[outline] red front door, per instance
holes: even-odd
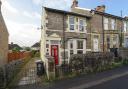
[[[55,60],[55,64],[58,65],[58,45],[51,45],[51,56],[53,56]]]

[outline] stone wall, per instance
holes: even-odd
[[[4,21],[1,11],[0,12],[0,66],[2,66],[7,63],[7,59],[8,47],[8,33],[7,28]]]
[[[119,51],[119,56],[123,59],[128,59],[128,48],[120,48]]]

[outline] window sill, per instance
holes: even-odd
[[[67,32],[78,33],[88,33],[85,31],[86,32],[75,31],[64,31]]]

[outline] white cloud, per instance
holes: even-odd
[[[14,7],[6,0],[2,0],[2,9],[3,13],[9,13],[10,12],[15,14],[18,13],[18,10]]]
[[[35,12],[34,11],[34,16],[39,19],[41,19],[41,15],[39,13]]]
[[[41,0],[32,0],[34,4],[38,5],[41,4]]]
[[[69,10],[72,2],[72,0],[44,0],[43,2],[43,6],[54,8],[59,9]]]
[[[40,39],[41,32],[42,31],[38,30],[37,29],[38,26],[35,24],[23,23],[25,24],[21,23],[18,23],[11,21],[8,20],[7,22],[7,26],[9,31],[10,42],[13,41],[13,42],[18,44],[22,46],[30,46],[36,42],[41,40]]]
[[[23,15],[29,18],[33,18],[41,20],[39,19],[41,19],[41,15],[39,13],[35,12],[30,13],[30,12],[25,11],[24,10]]]
[[[28,13],[30,12],[25,11],[24,10],[23,15],[30,18],[33,18],[32,14]]]

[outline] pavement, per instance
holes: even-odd
[[[125,66],[111,70],[106,71],[99,73],[93,74],[83,75],[73,78],[62,80],[56,81],[52,83],[51,83],[46,86],[33,85],[21,86],[15,89],[128,89],[128,84],[126,84],[128,81],[128,66]],[[113,87],[117,84],[116,83],[120,84],[120,87],[123,82],[123,80],[126,81],[125,84],[127,87],[127,88],[125,88]],[[122,83],[119,81],[122,80]],[[115,85],[113,85],[114,83]],[[109,88],[106,88],[107,87]]]
[[[21,77],[20,78],[18,85],[19,86],[23,85],[21,86],[27,85],[34,84],[38,82],[39,82],[39,81],[38,77],[36,73],[37,73],[36,67],[36,63],[34,62],[39,58],[34,58],[32,59],[26,64],[17,77]]]

